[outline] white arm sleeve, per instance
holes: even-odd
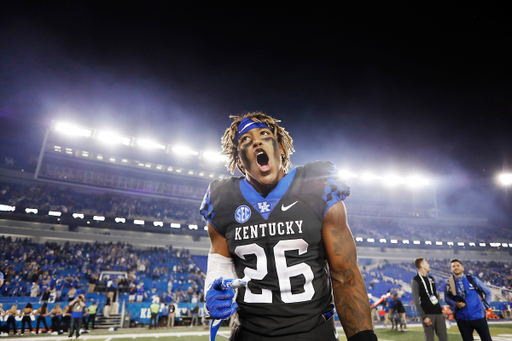
[[[213,253],[209,253],[208,257],[207,272],[204,290],[206,295],[209,287],[214,280],[220,277],[224,279],[233,279],[237,278],[234,267],[234,263],[232,258],[223,256],[219,254]]]

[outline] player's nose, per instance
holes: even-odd
[[[256,147],[262,144],[262,141],[260,136],[258,135],[253,137],[253,147]]]

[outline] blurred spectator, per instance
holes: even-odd
[[[35,297],[39,296],[40,290],[39,285],[35,282],[33,282],[31,287],[30,296],[31,297]]]

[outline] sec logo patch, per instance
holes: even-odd
[[[242,205],[238,207],[235,212],[235,220],[239,223],[241,224],[244,223],[249,220],[249,219],[251,215],[251,211],[249,207],[245,205]]]

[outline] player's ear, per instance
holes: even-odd
[[[238,155],[235,158],[236,164],[239,171],[245,176],[246,173],[240,158]]]

